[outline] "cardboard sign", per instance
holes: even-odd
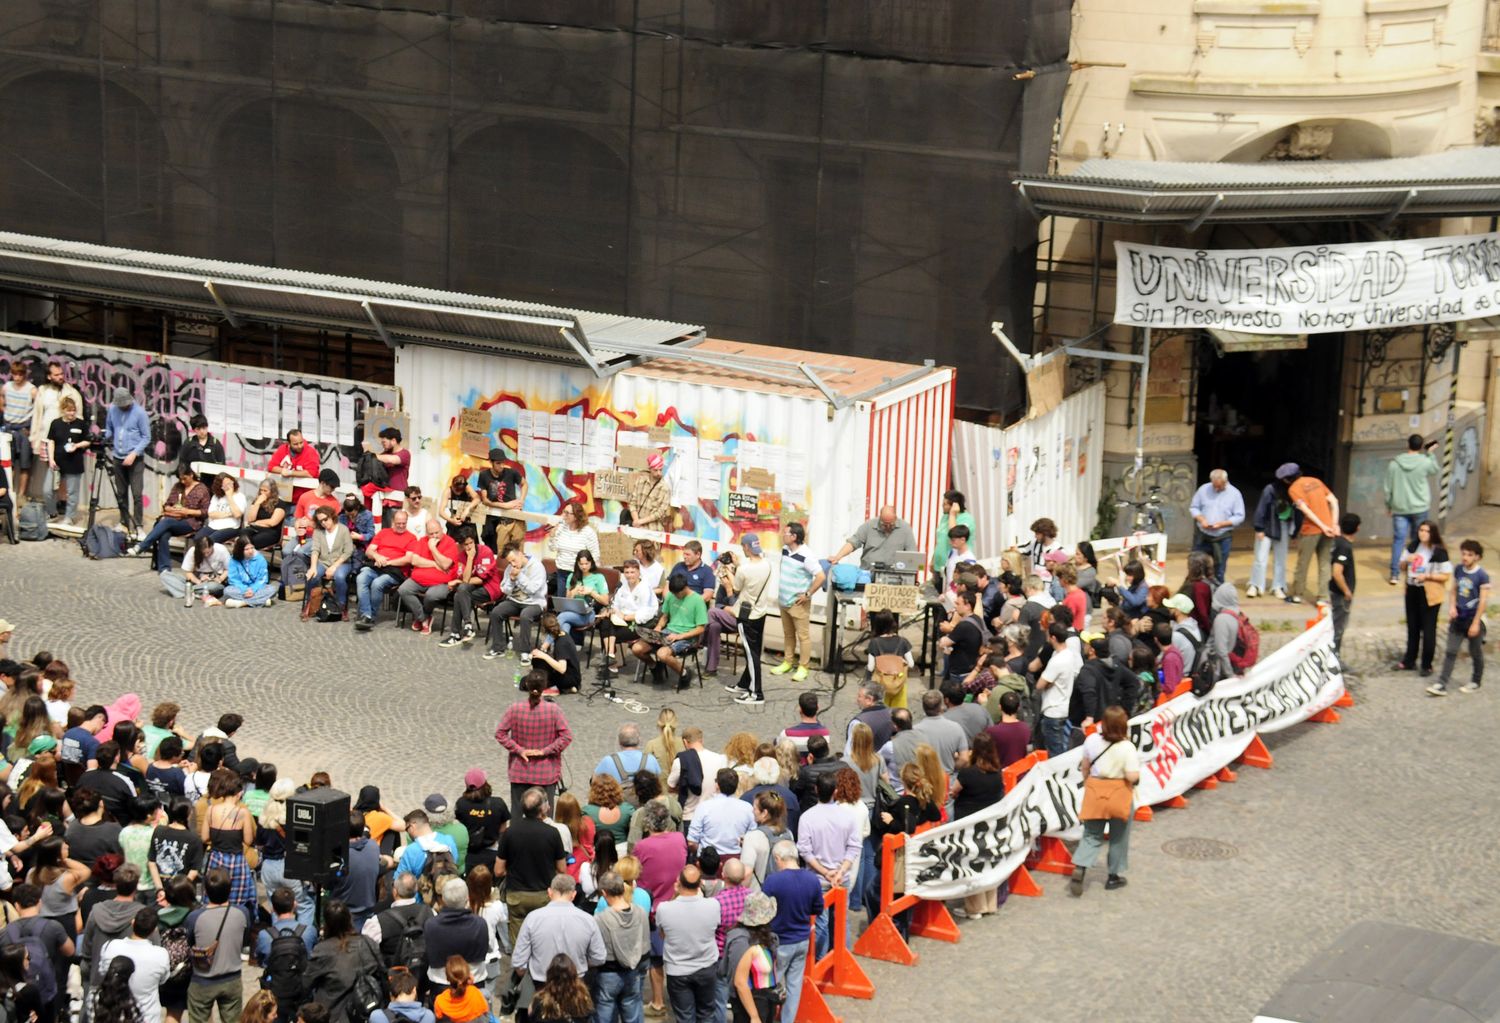
[[[459,430],[466,433],[473,432],[485,435],[489,432],[491,419],[489,411],[484,409],[466,409],[460,410],[459,419]]]
[[[487,460],[490,446],[488,437],[485,433],[470,431],[463,431],[460,436],[460,449],[463,454],[481,459]]]
[[[650,456],[656,453],[652,448],[633,446],[620,446],[617,451],[615,460],[617,468],[622,469],[643,470],[647,469],[647,461]]]
[[[753,492],[737,491],[730,491],[729,496],[729,512],[732,517],[754,519],[759,516],[759,495]]]
[[[752,467],[744,470],[741,474],[741,485],[747,488],[755,490],[773,490],[775,486],[775,475],[765,469]]]
[[[889,610],[900,614],[914,613],[920,607],[921,593],[919,587],[904,585],[878,584],[866,584],[864,591],[865,611]]]
[[[611,470],[607,470],[594,473],[594,481],[593,494],[596,499],[627,500],[630,476],[628,472]]]
[[[366,408],[363,419],[363,440],[365,449],[378,452],[380,448],[378,437],[379,432],[388,427],[394,427],[400,431],[405,442],[411,440],[409,417],[403,412],[378,406],[371,406]]]
[[[622,565],[624,561],[632,556],[633,539],[624,532],[600,532],[598,535],[601,565],[616,568]]]
[[[670,428],[665,426],[654,426],[649,428],[647,435],[651,445],[664,446],[671,444],[671,437]]]

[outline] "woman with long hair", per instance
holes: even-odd
[[[657,735],[648,741],[645,747],[645,752],[655,758],[660,768],[659,773],[662,786],[666,787],[670,768],[678,753],[685,748],[680,740],[678,718],[672,707],[664,706],[659,713],[656,723]]]
[[[587,513],[579,501],[568,501],[561,510],[561,519],[548,527],[547,548],[553,552],[556,568],[551,581],[551,592],[559,596],[567,595],[568,580],[574,570],[578,553],[586,550],[590,553],[593,563],[597,565],[599,558],[599,543],[597,533],[589,523]]]
[[[190,538],[182,563],[182,576],[178,576],[168,567],[159,573],[164,591],[175,598],[182,597],[185,607],[191,607],[194,598],[201,598],[205,606],[215,606],[220,603],[218,596],[226,579],[228,554],[227,549],[204,532],[199,532]]]
[[[935,800],[932,786],[928,776],[915,760],[902,765],[899,779],[904,791],[889,808],[880,810],[872,824],[873,831],[880,836],[901,833],[912,835],[920,825],[939,822],[942,808]],[[878,903],[881,882],[880,877],[881,861],[876,859],[875,874],[867,888],[867,911],[873,916],[878,909],[872,909],[871,903]],[[904,887],[904,857],[894,865],[895,894],[901,894]],[[909,932],[910,910],[895,915],[893,919],[903,937]],[[873,900],[868,896],[874,892]]]
[[[582,808],[576,796],[571,793],[564,793],[556,797],[552,819],[556,824],[566,828],[571,839],[571,861],[568,865],[568,873],[578,881],[580,865],[592,860],[595,833],[594,822],[582,812]]]
[[[777,912],[776,899],[761,893],[754,893],[747,898],[737,924],[726,936],[723,959],[733,988],[730,1005],[732,1023],[773,1023],[781,1000],[777,995],[780,979],[776,953],[778,941],[770,925]]]
[[[113,741],[120,747],[120,755],[116,769],[129,780],[138,792],[146,787],[146,772],[150,765],[150,760],[145,754],[146,738],[142,728],[133,721],[120,721],[114,726]]]
[[[481,502],[466,473],[460,473],[453,476],[446,499],[438,506],[438,514],[448,536],[456,541],[460,540],[464,526],[472,524],[477,528],[479,524]]]
[[[1420,658],[1420,676],[1431,676],[1435,655],[1437,618],[1443,602],[1447,582],[1452,576],[1453,567],[1437,524],[1430,519],[1422,521],[1400,557],[1399,566],[1405,578],[1405,603],[1407,638],[1406,651],[1394,670],[1403,671],[1417,669]]]
[[[13,728],[19,720],[27,699],[33,697],[42,698],[41,685],[41,670],[33,666],[25,666],[17,675],[13,686],[0,697],[0,720],[6,727]]]
[[[348,621],[348,589],[354,551],[354,545],[349,528],[339,522],[333,510],[326,506],[320,506],[314,510],[315,533],[312,539],[305,597],[302,610],[302,620],[309,620],[318,609],[314,596],[321,597],[325,586],[332,585],[336,604],[342,611],[343,620]]]
[[[130,989],[130,981],[136,967],[134,960],[127,955],[119,955],[110,961],[109,965],[91,993],[92,1003],[90,1017],[95,1023],[155,1023],[143,1020],[140,1008]]]
[[[935,748],[925,743],[919,743],[915,749],[915,760],[927,781],[932,794],[933,801],[941,808],[945,806],[949,798],[949,778],[942,766],[940,758]]]
[[[502,953],[510,953],[507,924],[508,914],[504,900],[497,898],[493,873],[488,866],[476,865],[470,862],[464,879],[468,887],[470,911],[485,921],[489,936],[490,951],[489,960],[497,964]],[[497,982],[500,976],[499,968],[491,968]]]
[[[28,947],[23,944],[15,943],[0,946],[0,984],[15,1007],[15,1023],[45,1023],[53,1017],[52,1006],[44,1005],[38,987],[27,980],[31,965]]]
[[[71,938],[76,938],[83,926],[77,898],[81,889],[90,876],[90,867],[70,857],[68,844],[63,837],[55,834],[36,844],[33,865],[26,878],[27,882],[42,888],[39,916],[58,922]]]
[[[573,638],[561,623],[561,617],[548,610],[539,616],[540,631],[539,642],[531,652],[532,671],[545,670],[548,677],[547,694],[575,693],[581,687],[581,671],[577,646]]]
[[[1075,548],[1073,564],[1077,575],[1077,585],[1089,598],[1091,607],[1097,607],[1100,599],[1100,585],[1098,579],[1098,560],[1090,541],[1080,541]]]
[[[56,729],[48,713],[45,701],[39,696],[32,696],[27,698],[23,704],[19,722],[5,756],[12,766],[30,754],[30,746],[33,740],[41,736],[58,737]]]
[[[448,986],[433,1000],[433,1010],[438,1023],[472,1023],[489,1015],[489,1006],[474,980],[468,963],[461,955],[448,956],[444,966],[444,974]]]
[[[629,836],[631,818],[636,808],[624,800],[623,789],[613,775],[597,774],[590,780],[589,801],[584,810],[595,826],[596,835],[610,834],[617,846],[624,846]]]
[[[1083,745],[1081,772],[1089,784],[1099,781],[1133,789],[1140,777],[1139,753],[1134,743],[1129,741],[1128,713],[1120,706],[1110,706],[1103,712],[1100,729],[1087,738]],[[1086,789],[1083,814],[1084,833],[1072,857],[1075,868],[1068,888],[1074,897],[1083,895],[1086,871],[1097,862],[1106,825],[1109,829],[1108,876],[1105,886],[1110,891],[1126,885],[1124,874],[1128,866],[1130,820],[1133,807],[1133,798],[1127,802],[1121,816],[1093,817],[1088,808],[1090,791]]]
[[[243,1007],[241,1017],[241,1023],[276,1023],[278,1012],[277,1000],[270,990],[262,989],[252,994]]]
[[[862,785],[859,774],[850,767],[845,766],[834,772],[835,789],[832,803],[850,819],[860,836],[862,849],[872,834],[870,808],[864,803]],[[860,858],[853,862],[843,882],[846,889],[850,908],[857,908],[861,905],[865,887],[869,879],[869,874],[863,870],[863,853]],[[854,927],[846,928],[846,939],[848,946],[852,948],[855,938]]]
[[[197,535],[209,539],[216,544],[222,544],[240,533],[247,506],[244,496],[240,493],[238,480],[227,473],[220,473],[214,478],[210,487],[210,499],[205,518],[205,524]]]
[[[558,618],[561,627],[576,639],[579,631],[591,625],[600,609],[608,607],[610,600],[607,578],[599,571],[595,555],[586,549],[578,552],[563,595],[584,601],[585,612],[564,611],[559,613]]]
[[[287,513],[285,504],[281,502],[274,479],[266,478],[260,482],[256,495],[246,512],[243,533],[258,550],[274,549],[280,542],[282,527]]]
[[[985,730],[976,734],[971,747],[971,758],[969,764],[958,769],[956,783],[953,789],[954,819],[963,819],[992,805],[1003,797],[1004,790],[1000,755],[990,732]],[[996,912],[998,907],[998,888],[991,888],[965,897],[965,911],[971,919]]]
[[[336,898],[326,902],[323,915],[323,937],[314,947],[309,958],[306,989],[311,1000],[328,1008],[330,1023],[350,1023],[354,1018],[351,1009],[356,980],[360,974],[367,974],[383,984],[384,964],[374,943],[355,929],[350,909],[344,901]]]
[[[545,982],[536,991],[530,1006],[528,1018],[536,1023],[591,1023],[594,1007],[588,988],[580,979],[574,961],[566,954],[560,953],[554,956],[547,969]]]
[[[35,796],[44,789],[59,787],[57,756],[49,751],[36,754],[19,785],[17,796],[17,808],[22,815],[26,815]]]
[[[1186,576],[1178,592],[1189,597],[1193,604],[1192,620],[1198,623],[1201,636],[1207,638],[1211,633],[1212,596],[1214,573],[1213,556],[1203,551],[1194,551],[1188,556]]]
[[[205,872],[218,868],[226,870],[231,878],[230,904],[245,907],[248,920],[256,920],[256,885],[245,854],[246,848],[252,846],[256,839],[256,823],[252,814],[240,801],[243,784],[237,772],[221,766],[214,770],[209,780],[207,809],[201,820],[198,833],[206,848]]]
[[[732,734],[726,743],[723,751],[729,766],[739,774],[740,782],[736,795],[744,794],[753,784],[751,778],[758,742],[757,736],[750,732],[742,731]]]

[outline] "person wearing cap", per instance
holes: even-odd
[[[144,455],[151,439],[151,427],[148,415],[135,401],[129,390],[123,387],[117,387],[106,415],[104,438],[110,449],[110,464],[121,493],[129,495],[131,518],[127,527],[138,536],[144,532],[143,513]]]
[[[777,597],[783,635],[783,661],[770,672],[779,675],[794,671],[792,681],[799,682],[806,680],[811,669],[810,614],[811,596],[823,587],[825,573],[819,560],[805,545],[806,529],[801,522],[788,522],[783,527]]]
[[[287,432],[285,441],[274,450],[267,464],[267,473],[291,480],[294,499],[313,487],[320,474],[320,458],[315,448],[307,442],[301,430],[294,429]]]
[[[0,618],[0,660],[4,660],[8,658],[9,645],[15,630],[14,624],[7,619]]]
[[[1194,537],[1192,550],[1207,552],[1214,557],[1216,585],[1224,582],[1227,562],[1230,554],[1233,530],[1243,522],[1246,516],[1243,497],[1238,489],[1229,483],[1227,471],[1217,467],[1210,472],[1208,482],[1198,488],[1190,502],[1190,510],[1194,523]]]
[[[777,964],[777,936],[770,926],[777,914],[777,899],[761,892],[748,894],[736,923],[725,935],[722,962],[723,979],[732,989],[730,1004],[733,1023],[770,1023],[775,1019],[779,998],[777,991],[781,979]]]
[[[764,704],[762,653],[766,615],[776,607],[777,590],[771,583],[771,565],[765,558],[758,533],[746,533],[741,538],[741,546],[744,556],[736,565],[732,586],[738,598],[732,610],[740,643],[744,653],[744,666],[735,686],[726,686],[727,690],[736,694],[736,702],[751,705]]]
[[[423,806],[435,835],[440,837],[445,836],[452,840],[457,850],[456,865],[461,873],[466,871],[467,853],[470,841],[468,828],[462,823],[456,820],[456,816],[447,798],[441,794],[435,793],[425,798]]]
[[[1172,643],[1180,654],[1187,671],[1190,675],[1195,664],[1197,651],[1204,641],[1203,632],[1194,616],[1195,607],[1193,601],[1187,595],[1179,593],[1171,595],[1162,605],[1172,613],[1173,622],[1172,629],[1173,634]]]
[[[410,811],[404,818],[405,831],[409,841],[398,861],[395,870],[396,878],[408,874],[420,877],[423,873],[429,854],[439,850],[446,850],[456,865],[459,860],[457,844],[450,835],[435,833],[425,808]],[[424,806],[436,802],[446,808],[446,799],[439,794],[432,794],[424,802]]]
[[[628,497],[624,505],[630,516],[630,524],[637,528],[671,532],[674,509],[671,502],[671,485],[664,475],[664,459],[661,453],[654,452],[647,458],[647,471],[632,473],[629,480]]]
[[[179,481],[170,492],[158,519],[144,539],[127,549],[126,556],[133,557],[145,551],[153,552],[155,570],[159,573],[169,570],[171,564],[170,538],[174,536],[188,536],[198,531],[204,522],[210,500],[208,489],[198,478],[196,471],[189,466],[181,466],[177,471]]]
[[[504,799],[494,794],[486,773],[483,769],[476,767],[468,770],[464,775],[464,792],[454,804],[454,818],[467,829],[468,839],[465,858],[467,870],[482,865],[493,872],[496,855],[495,848],[510,819],[510,811]]]
[[[294,518],[311,518],[316,507],[326,507],[331,509],[335,515],[339,514],[342,501],[334,492],[340,484],[340,480],[335,470],[324,468],[318,472],[316,485],[313,489],[301,491],[294,504]]]
[[[1279,599],[1286,598],[1286,572],[1290,541],[1299,530],[1301,517],[1288,496],[1286,483],[1277,478],[1263,488],[1252,517],[1255,538],[1254,553],[1249,584],[1246,590],[1247,598],[1255,598],[1266,592]],[[1266,565],[1268,556],[1272,556],[1272,577],[1270,590],[1266,586]],[[1291,467],[1289,463],[1281,467],[1280,472]]]
[[[495,447],[489,450],[489,467],[479,473],[476,483],[479,499],[486,510],[481,535],[482,543],[493,551],[501,551],[505,545],[512,543],[520,544],[524,541],[525,525],[523,520],[504,512],[518,512],[524,508],[528,487],[524,473],[513,464],[507,464],[504,448]]]

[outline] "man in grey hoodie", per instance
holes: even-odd
[[[650,930],[647,911],[632,901],[632,892],[617,872],[610,870],[600,876],[598,886],[609,907],[595,917],[605,948],[605,962],[593,972],[597,987],[595,994],[596,1019],[611,1020],[618,1014],[623,1019],[640,1019],[642,1012],[642,992],[650,946]]]
[[[1426,442],[1419,433],[1408,436],[1408,450],[1388,462],[1384,483],[1384,501],[1393,522],[1393,531],[1389,578],[1390,586],[1399,583],[1399,559],[1410,535],[1414,535],[1420,522],[1428,516],[1431,500],[1430,480],[1440,472],[1440,467],[1430,452],[1438,441]]]
[[[1233,676],[1239,672],[1230,663],[1229,656],[1235,647],[1238,636],[1239,622],[1238,616],[1239,608],[1238,594],[1233,583],[1225,582],[1214,590],[1212,601],[1213,616],[1211,630],[1214,647],[1222,661],[1222,669],[1225,679]]]
[[[105,943],[111,940],[130,936],[133,919],[143,906],[135,897],[141,875],[139,867],[127,862],[114,870],[115,898],[98,904],[90,912],[83,934],[81,946],[82,966],[80,974],[83,991],[80,1020],[84,1023],[90,1018],[90,992],[102,976],[101,952]]]

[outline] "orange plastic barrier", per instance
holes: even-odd
[[[1191,691],[1192,684],[1190,677],[1184,677],[1170,693],[1162,693],[1158,698],[1156,705],[1159,706],[1178,696]]]
[[[958,929],[943,903],[924,900],[914,894],[894,895],[894,866],[895,852],[907,843],[908,835],[885,835],[882,840],[879,912],[855,943],[854,952],[859,955],[905,965],[915,965],[919,958],[899,932],[893,918],[895,914],[912,909],[909,934],[957,943],[960,937]],[[915,834],[920,834],[934,826],[929,824],[918,828]]]
[[[808,966],[804,977],[815,983],[822,994],[865,999],[873,998],[874,986],[860,966],[847,946],[848,908],[847,891],[842,888],[834,888],[824,894],[824,905],[833,909],[833,921],[831,929],[831,949],[828,954]],[[816,924],[812,947],[816,948]]]
[[[1355,704],[1351,694],[1346,689],[1333,706],[1337,707],[1346,708],[1353,707]]]
[[[1262,739],[1258,735],[1253,737],[1250,743],[1237,761],[1252,767],[1263,769],[1270,769],[1273,765],[1273,758]]]

